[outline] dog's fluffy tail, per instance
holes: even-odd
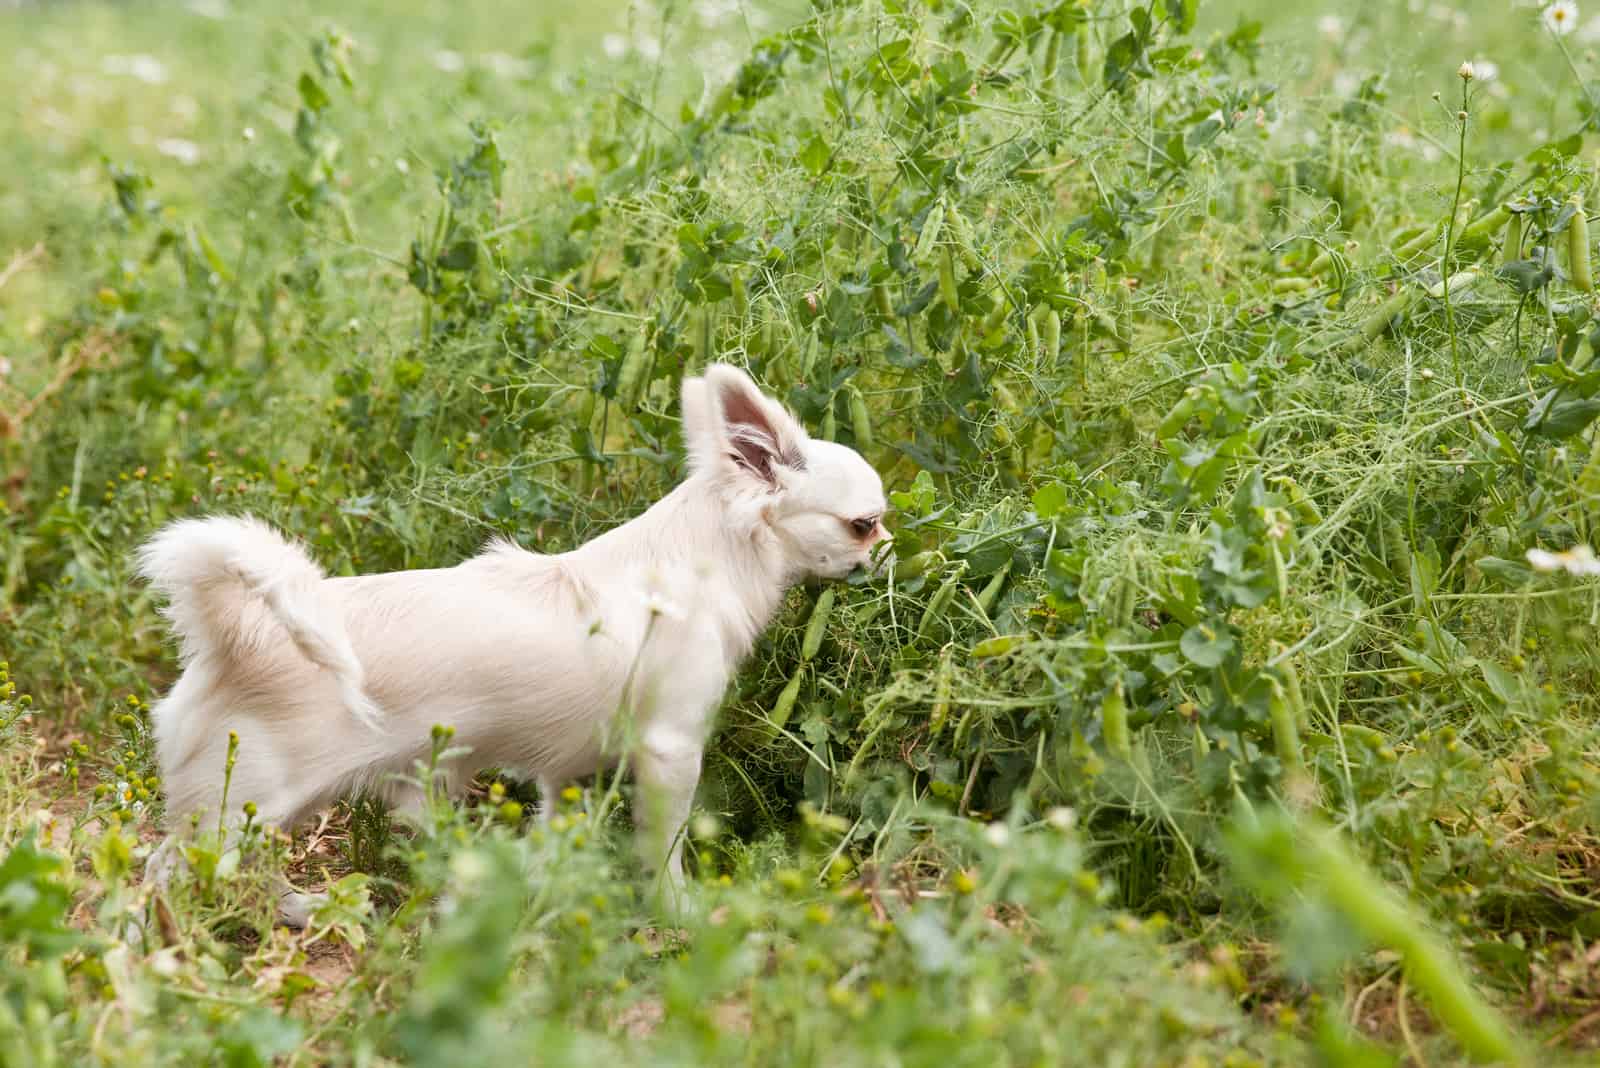
[[[244,516],[181,520],[168,525],[138,550],[138,571],[170,602],[166,612],[180,640],[181,655],[186,663],[205,656],[228,657],[261,648],[273,640],[271,621],[279,624],[304,656],[336,677],[345,706],[355,717],[374,730],[380,727],[381,712],[364,691],[364,673],[342,622],[326,609],[318,586],[326,576],[304,551],[262,522]],[[268,617],[247,610],[255,598],[267,608]]]

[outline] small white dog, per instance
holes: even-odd
[[[452,725],[455,743],[471,750],[447,769],[451,789],[462,787],[482,767],[499,766],[537,779],[543,809],[554,789],[617,761],[606,731],[620,714],[628,716],[629,759],[641,789],[638,840],[641,855],[675,887],[683,880],[680,831],[689,814],[711,720],[731,676],[780,605],[787,588],[806,577],[838,578],[867,563],[874,545],[886,537],[882,480],[860,455],[847,447],[808,438],[801,424],[734,367],[718,364],[683,382],[682,415],[691,475],[644,514],[568,553],[542,556],[502,542],[456,567],[328,579],[301,549],[254,519],[221,517],[175,521],[140,549],[139,570],[166,599],[186,670],[152,715],[165,788],[169,837],[148,865],[147,880],[164,881],[177,857],[175,844],[195,814],[220,805],[229,731],[240,739],[224,820],[236,827],[242,802],[254,801],[260,821],[287,829],[340,796],[361,788],[379,790],[401,811],[421,805],[417,788],[396,781],[429,756],[433,724]],[[303,925],[313,898],[286,892],[282,917]]]

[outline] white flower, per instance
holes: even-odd
[[[1527,550],[1526,558],[1530,566],[1536,571],[1547,573],[1562,571],[1578,577],[1600,577],[1600,561],[1588,545],[1581,544],[1562,552],[1552,552],[1535,548]]]
[[[1339,16],[1332,14],[1325,14],[1317,20],[1317,30],[1325,37],[1334,38],[1340,37],[1344,31],[1344,22]]]
[[[607,57],[613,60],[619,60],[625,55],[628,49],[627,39],[621,34],[615,33],[607,33],[602,40],[602,48]]]
[[[1075,824],[1075,812],[1072,808],[1064,806],[1059,806],[1051,808],[1046,817],[1047,822],[1056,829],[1062,831],[1070,830]]]
[[[510,79],[530,77],[533,71],[531,63],[502,52],[496,51],[483,54],[480,58],[481,62],[498,77]]]
[[[1549,31],[1557,35],[1567,35],[1577,28],[1579,13],[1576,3],[1571,0],[1558,0],[1546,7],[1542,13],[1542,21]]]
[[[179,138],[163,138],[156,142],[155,147],[162,154],[173,158],[186,165],[193,165],[198,161],[201,155],[200,146],[191,141]]]
[[[991,845],[997,848],[1002,848],[1009,842],[1009,828],[1003,823],[993,823],[985,826],[984,836]]]
[[[1480,58],[1472,61],[1471,64],[1476,80],[1483,82],[1490,82],[1498,78],[1499,72],[1498,64],[1490,60]]]
[[[646,591],[642,596],[642,602],[652,617],[664,615],[672,619],[679,620],[685,619],[686,615],[682,607],[658,591]]]
[[[739,11],[739,0],[700,0],[696,5],[696,10],[701,26],[712,27],[722,22]]]
[[[143,53],[129,56],[109,55],[102,62],[102,69],[106,74],[126,75],[149,84],[162,84],[168,79],[164,65],[154,57]]]
[[[461,54],[452,50],[443,49],[433,52],[432,61],[436,68],[447,73],[456,73],[464,69],[465,59]]]
[[[1476,77],[1475,67],[1471,61],[1464,61],[1458,69],[1457,74],[1462,80],[1470,82]]]

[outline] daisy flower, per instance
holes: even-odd
[[[1547,573],[1562,571],[1578,577],[1589,577],[1600,576],[1600,561],[1588,545],[1581,544],[1562,552],[1552,552],[1535,548],[1527,550],[1526,558],[1530,566],[1536,571]]]
[[[1572,32],[1577,28],[1579,16],[1577,4],[1571,0],[1557,0],[1544,9],[1541,17],[1546,28],[1554,34],[1563,36]]]

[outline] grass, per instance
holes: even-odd
[[[501,1057],[583,1062],[1350,1064],[1591,1060],[1600,1035],[1597,584],[1579,547],[1596,544],[1600,394],[1581,217],[1598,209],[1592,39],[1549,32],[1535,6],[856,2],[755,6],[703,2],[505,13],[492,5],[43,5],[4,12],[7,163],[0,173],[0,502],[0,934],[0,1062],[11,1063],[477,1063]],[[817,592],[798,590],[730,691],[691,827],[699,910],[671,927],[650,907],[605,780],[568,795],[549,830],[531,825],[526,786],[489,777],[409,832],[358,798],[290,838],[258,827],[243,853],[201,842],[171,896],[153,901],[138,882],[161,817],[147,708],[177,673],[155,606],[129,572],[131,548],[170,517],[250,510],[299,535],[334,573],[454,563],[493,533],[556,552],[635,514],[680,476],[676,382],[712,356],[746,364],[817,433],[861,448],[886,476],[900,563],[891,579],[841,585],[819,646],[801,651]],[[305,933],[274,928],[267,877],[276,868],[333,896]]]

